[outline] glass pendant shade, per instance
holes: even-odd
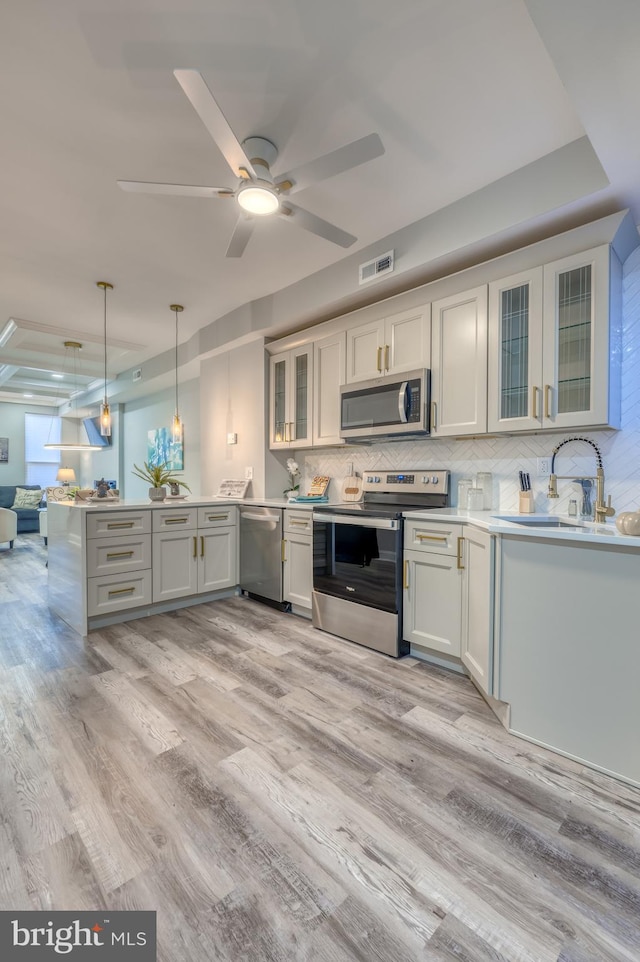
[[[180,417],[178,402],[178,314],[184,310],[182,305],[174,304],[169,307],[175,314],[175,408],[172,423],[172,442],[181,442],[183,438],[183,423]]]
[[[100,410],[99,424],[101,437],[110,437],[112,432],[111,414],[107,394],[107,290],[113,290],[113,285],[108,282],[97,282],[97,286],[103,290],[104,294],[104,395]]]

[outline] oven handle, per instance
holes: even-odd
[[[408,423],[408,411],[409,407],[408,400],[408,381],[403,381],[400,387],[398,395],[398,410],[401,423]]]
[[[363,517],[352,515],[336,515],[323,512],[313,512],[312,519],[315,522],[328,523],[335,523],[344,525],[365,527],[390,530],[398,530],[400,526],[399,520],[370,517]]]

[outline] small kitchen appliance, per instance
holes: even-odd
[[[429,434],[429,411],[430,371],[422,369],[395,375],[388,375],[370,380],[343,385],[340,389],[340,436],[349,441],[359,441],[417,437]]]

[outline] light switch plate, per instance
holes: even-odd
[[[237,433],[231,432],[227,434],[227,443],[228,445],[232,445],[237,444]]]

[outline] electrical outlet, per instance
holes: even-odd
[[[245,480],[253,480],[253,468],[251,467],[245,467]]]
[[[548,457],[538,457],[537,460],[537,477],[550,477],[550,471],[551,459]]]
[[[227,443],[228,445],[232,445],[237,444],[237,433],[233,432],[229,432],[227,435]]]

